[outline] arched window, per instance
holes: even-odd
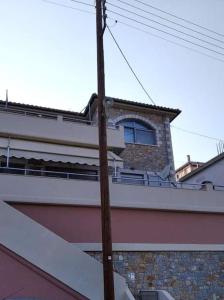
[[[152,145],[156,145],[156,138],[155,129],[153,128],[149,125],[139,120],[133,119],[126,119],[119,122],[118,125],[120,125],[124,126],[125,143],[141,144]]]

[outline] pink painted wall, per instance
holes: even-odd
[[[83,300],[87,298],[82,297],[69,288],[64,285],[37,268],[32,265],[28,262],[21,258],[4,247],[0,245],[0,299],[5,299],[19,297],[32,297],[39,300]]]
[[[112,220],[113,242],[116,243],[171,243],[208,244],[213,243],[217,244],[224,243],[224,214],[212,214],[156,211],[131,209],[124,209],[112,208]],[[42,205],[13,204],[13,206],[62,237],[69,242],[86,243],[97,242],[101,242],[100,217],[100,209],[95,207],[56,206]]]

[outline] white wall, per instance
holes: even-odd
[[[210,181],[215,185],[219,185],[224,186],[224,159],[221,160],[217,162],[205,169],[186,180],[183,182],[189,183],[193,183],[200,184],[205,181]]]
[[[31,203],[62,204],[81,205],[100,206],[100,193],[99,182],[83,180],[74,180],[55,178],[32,176],[5,174],[0,174],[0,200],[9,201]],[[224,191],[204,190],[195,190],[171,188],[154,187],[118,184],[113,183],[110,177],[110,191],[111,205],[115,207],[140,208],[147,209],[170,210],[204,212],[224,212]]]
[[[59,119],[55,120],[41,118],[21,115],[11,114],[13,113],[0,112],[0,124],[1,136],[7,136],[16,137],[34,140],[39,140],[43,142],[54,142],[64,144],[70,144],[76,145],[93,147],[98,148],[98,127],[94,126],[71,122],[66,122]],[[125,148],[124,139],[124,133],[122,127],[118,129],[110,128],[107,129],[108,141],[108,147],[111,148]]]

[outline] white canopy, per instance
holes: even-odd
[[[34,159],[47,161],[62,162],[66,163],[94,165],[99,166],[99,151],[96,149],[86,148],[71,146],[38,142],[23,140],[12,139],[8,140],[7,138],[0,138],[0,155],[7,156],[7,148],[9,145],[9,156],[12,157],[30,159]],[[118,156],[112,152],[108,150],[108,162],[109,166],[114,166],[115,162],[116,166],[123,167],[123,160]]]

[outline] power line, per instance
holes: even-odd
[[[154,101],[151,97],[147,91],[144,87],[142,83],[136,74],[129,62],[121,48],[118,43],[112,32],[109,27],[108,25],[107,27],[109,32],[116,45],[120,52],[127,64],[129,68],[138,82],[141,87],[151,102],[155,105],[156,105]]]
[[[107,25],[108,30],[120,52],[128,65],[130,69],[134,75],[140,85],[150,100],[154,105],[156,105],[155,103],[146,90],[142,84],[131,66],[122,50],[119,45],[112,32],[108,26]],[[199,133],[192,131],[187,130],[182,128],[171,125],[172,128],[183,131],[184,132],[195,135],[205,138],[211,139],[213,140],[220,141],[223,139],[220,139],[209,136]]]
[[[143,89],[145,93],[146,93],[150,100],[154,105],[156,105],[155,103],[148,93],[145,89],[144,87],[138,78],[124,54],[118,43],[115,38],[109,27],[107,25],[108,30],[117,46],[122,55],[132,72],[139,83]],[[181,128],[171,125],[172,128],[177,129],[190,134],[196,135],[201,137],[210,139],[218,141],[221,141],[221,139],[216,138],[212,137],[199,133],[191,131]]]
[[[154,105],[156,105],[154,101],[149,94],[134,71],[126,57],[115,38],[109,27],[107,26],[108,30],[120,52],[122,55],[131,71],[147,96]],[[182,45],[166,39],[162,37],[153,34],[126,23],[121,21],[116,20],[112,18],[109,18],[124,25],[129,27],[151,35],[162,39],[168,42],[170,42],[178,45],[193,51],[199,52],[199,53],[220,61],[224,62],[224,61],[209,55],[203,53],[193,49],[186,47]],[[224,141],[224,140],[209,136],[196,132],[185,129],[175,126],[171,125],[172,128],[179,130],[186,133],[194,135],[213,140],[218,141]],[[49,0],[41,0],[44,2],[55,5],[79,11],[92,14],[96,13],[84,10],[69,6]],[[80,4],[83,4],[94,7],[94,5],[89,4],[74,0],[69,0]],[[143,23],[143,25],[147,26],[147,25]]]
[[[129,20],[139,24],[150,28],[163,33],[167,35],[169,35],[173,37],[181,40],[199,47],[215,53],[220,55],[224,56],[224,53],[222,53],[207,47],[196,43],[179,36],[176,35],[168,32],[166,31],[155,27],[142,22],[119,13],[111,10],[107,10],[110,12],[121,17]]]
[[[96,8],[95,7],[95,6],[91,4],[80,1],[76,0],[70,0],[70,1],[80,4],[92,7]]]
[[[144,19],[157,24],[164,27],[177,32],[184,35],[195,39],[201,42],[206,43],[210,45],[224,50],[224,47],[218,45],[214,43],[210,42],[198,37],[172,27],[157,21],[144,16],[137,13],[121,7],[117,5],[111,4],[110,2],[106,2],[113,7],[117,8],[123,11],[127,12],[136,16]],[[109,9],[108,11],[110,11]]]
[[[59,3],[49,0],[41,0],[44,2],[57,6],[66,8],[75,10],[81,12],[92,14],[96,14],[94,12],[86,11],[88,10],[81,9],[74,7],[66,5]]]
[[[194,49],[183,45],[176,42],[172,41],[160,36],[149,32],[134,26],[126,23],[122,21],[110,17],[107,18],[110,19],[123,25],[128,27],[139,31],[144,33],[161,39],[165,41],[184,48],[189,50],[195,52],[213,59],[222,62],[224,62],[224,60],[222,60],[218,58]],[[62,4],[49,0],[41,0],[41,1],[54,5],[70,9],[85,13],[94,14],[95,16],[95,12],[91,12],[86,10],[77,8],[70,6]]]
[[[173,44],[184,48],[189,50],[195,52],[213,59],[221,62],[224,63],[224,60],[220,59],[219,58],[205,53],[195,49],[189,47],[181,44],[174,41],[172,41],[161,36],[157,35],[145,30],[139,28],[135,26],[131,25],[119,20],[109,17],[108,18],[115,21],[118,23],[128,27],[139,31],[157,38],[161,39],[165,41]]]
[[[214,137],[208,136],[197,132],[186,130],[188,129],[185,129],[171,125],[172,128],[188,133],[194,135],[209,139],[217,141],[224,141],[223,139],[219,139]]]
[[[193,25],[210,32],[220,36],[224,37],[224,34],[222,34],[216,31],[203,26],[186,19],[178,16],[174,14],[168,12],[157,7],[151,5],[142,1],[138,0],[133,0],[143,5],[147,6],[163,13],[178,19],[185,22]]]
[[[178,23],[166,18],[159,15],[143,9],[134,5],[131,4],[125,1],[121,0],[115,0],[117,1],[128,6],[141,11],[145,13],[149,14],[156,17],[171,23],[173,24],[181,27],[196,33],[206,37],[212,39],[221,43],[224,43],[224,41],[213,37],[211,36],[196,30]],[[110,4],[109,1],[108,3]]]

